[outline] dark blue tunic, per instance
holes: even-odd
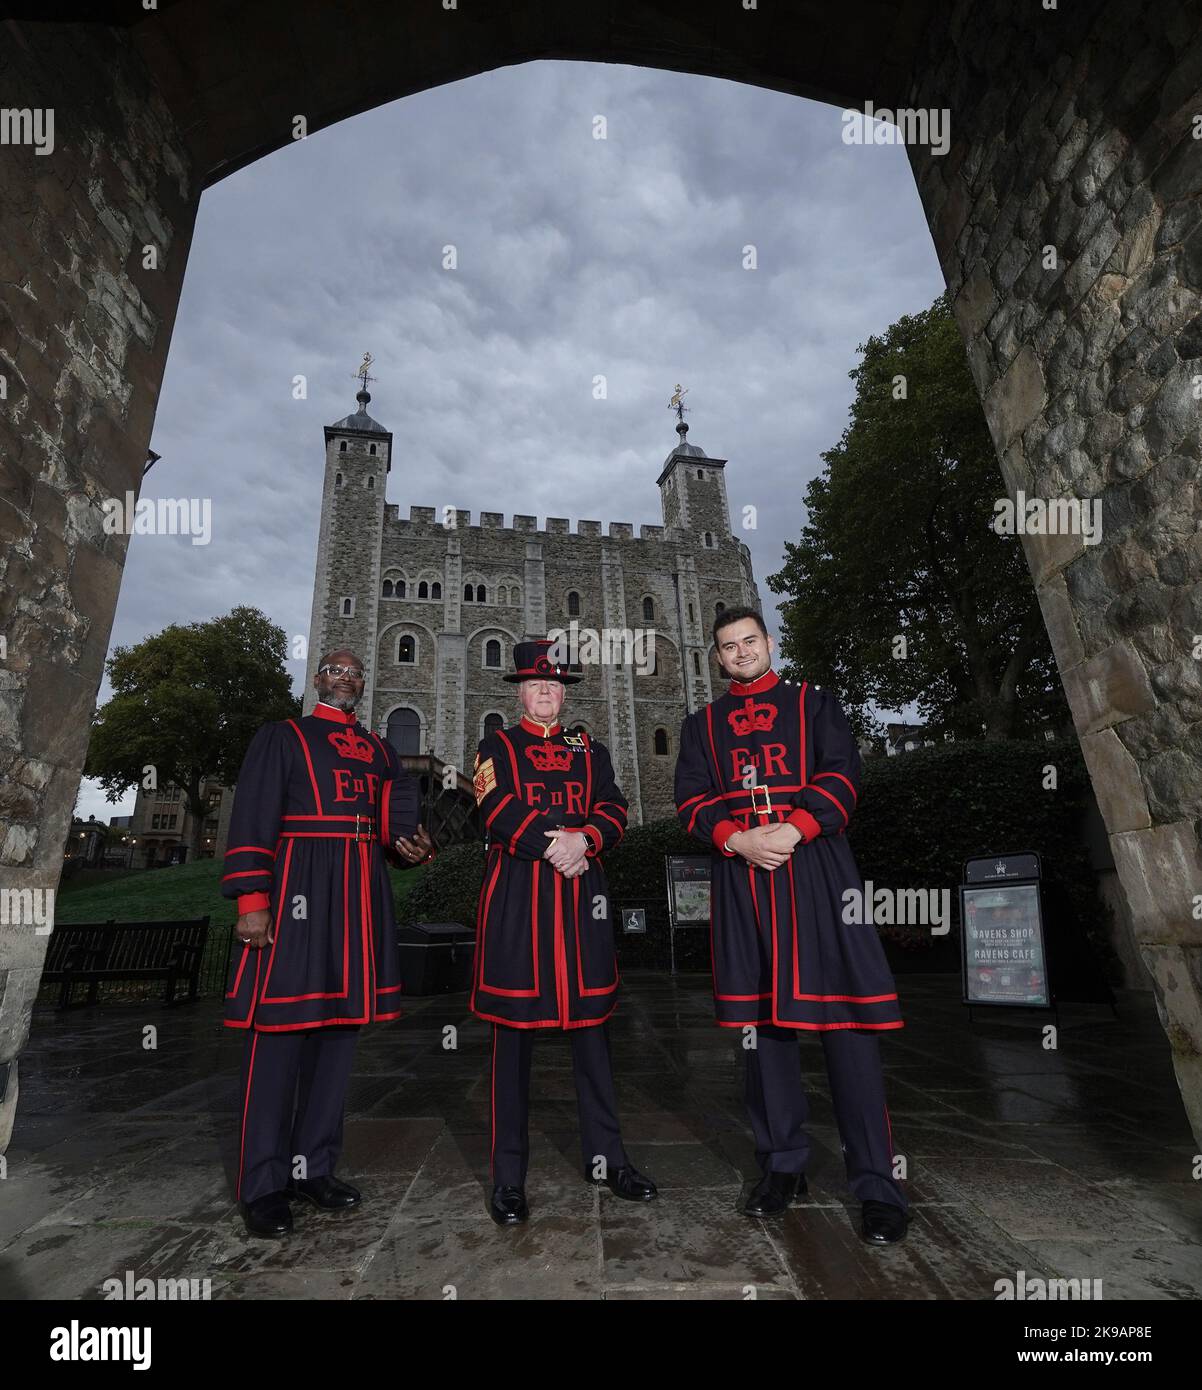
[[[477,946],[471,1008],[481,1018],[520,1028],[579,1028],[603,1023],[614,1009],[619,984],[608,886],[599,855],[621,841],[627,822],[627,802],[616,783],[608,750],[586,734],[568,735],[558,723],[545,726],[525,717],[518,724],[491,734],[480,742],[475,764],[476,797],[489,840],[477,917]],[[551,842],[545,832],[554,826],[581,830],[590,841],[586,873],[570,880],[542,858]]]
[[[416,830],[419,796],[416,781],[404,772],[393,749],[349,715],[320,703],[310,716],[263,725],[251,740],[237,782],[222,881],[223,896],[237,899],[240,913],[268,907],[272,914],[274,941],[261,949],[246,946],[234,953],[226,997],[225,1026],[277,1032],[332,1025],[358,1024],[400,1017],[401,988],[394,907],[384,858],[399,862],[390,847],[389,820]],[[395,804],[403,803],[407,811],[398,817]]]
[[[728,692],[682,722],[674,795],[681,825],[713,851],[711,902],[711,944],[717,1022],[726,1027],[766,1024],[815,1031],[855,1028],[886,1031],[903,1027],[894,981],[873,924],[843,922],[843,891],[864,889],[845,831],[859,792],[861,765],[854,734],[831,692],[783,681],[771,670],[752,683],[731,682]],[[758,868],[724,846],[735,831],[789,819],[804,837],[778,870]]]

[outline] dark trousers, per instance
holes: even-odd
[[[849,1028],[820,1033],[849,1184],[858,1201],[879,1200],[908,1210],[908,1202],[898,1181],[893,1176],[893,1149],[877,1035]],[[796,1030],[765,1025],[756,1030],[756,1047],[746,1049],[746,1102],[756,1143],[756,1157],[762,1171],[804,1173],[811,1148],[804,1128],[808,1120],[808,1106],[800,1074],[800,1059]]]
[[[309,1178],[332,1174],[342,1146],[345,1099],[360,1027],[351,1024],[277,1033],[247,1031],[242,1064],[239,1161],[236,1196],[244,1202],[284,1189],[291,1176]]]
[[[491,1075],[492,1143],[491,1172],[494,1186],[525,1186],[529,1155],[528,1121],[530,1072],[535,1030],[494,1024]],[[607,1028],[602,1024],[569,1030],[584,1169],[589,1175],[599,1177],[627,1163],[621,1140]],[[603,1171],[599,1159],[607,1166]]]

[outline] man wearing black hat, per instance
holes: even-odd
[[[527,1220],[528,1100],[532,1045],[536,1029],[566,1029],[571,1040],[585,1176],[628,1200],[647,1201],[658,1195],[655,1184],[630,1164],[620,1137],[606,1023],[616,1004],[618,978],[607,884],[600,856],[620,841],[627,823],[627,803],[616,783],[608,750],[583,732],[569,735],[558,721],[567,685],[581,679],[553,660],[549,638],[515,644],[515,672],[503,678],[519,685],[523,714],[518,723],[481,739],[474,767],[475,793],[489,841],[478,908],[476,957],[470,1008],[493,1025],[491,1085],[492,1138],[490,1215],[497,1224],[514,1225]]]

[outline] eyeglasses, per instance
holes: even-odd
[[[318,674],[328,674],[335,678],[347,676],[356,681],[364,679],[364,671],[360,668],[349,667],[341,665],[326,665],[319,668]]]

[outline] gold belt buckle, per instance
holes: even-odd
[[[752,803],[752,811],[758,815],[771,815],[773,811],[769,786],[762,784],[753,784],[750,788]],[[756,800],[756,793],[762,791],[764,794],[765,804],[763,808],[759,807]]]

